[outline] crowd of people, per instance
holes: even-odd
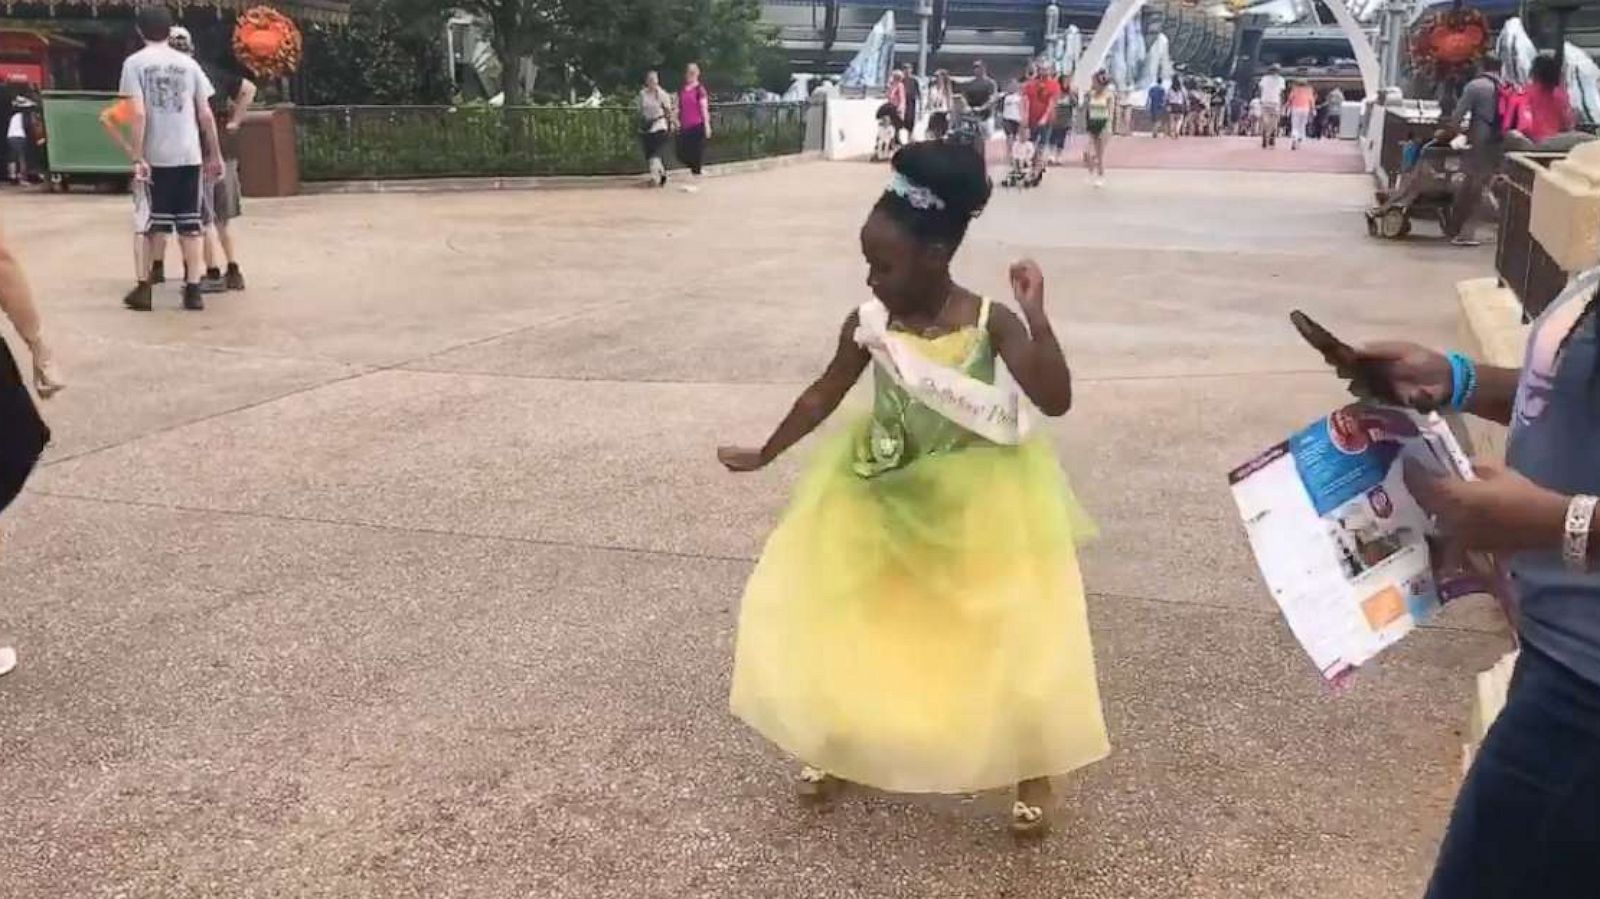
[[[1257,81],[1255,94],[1247,99],[1238,91],[1236,82],[1191,77],[1174,77],[1169,85],[1155,84],[1146,93],[1152,136],[1176,138],[1186,136],[1239,136],[1260,137],[1264,147],[1275,147],[1279,137],[1288,137],[1293,148],[1307,140],[1339,137],[1346,96],[1336,85],[1319,93],[1307,79],[1285,80],[1278,65],[1274,65]]]
[[[1013,169],[1008,183],[1037,183],[1048,166],[1064,165],[1080,107],[1084,111],[1087,142],[1083,163],[1097,183],[1103,183],[1104,149],[1116,103],[1109,79],[1101,71],[1081,90],[1075,89],[1071,78],[1044,61],[1030,64],[1021,76],[1009,80],[1003,87],[990,75],[985,61],[975,61],[970,77],[958,83],[947,69],[935,70],[924,91],[910,64],[894,72],[878,115],[882,131],[877,156],[886,159],[902,147],[917,140],[948,141],[972,146],[986,159],[990,142],[997,133],[1003,136],[1003,162]]]
[[[1138,110],[1117,89],[1103,69],[1078,84],[1045,61],[1032,62],[1021,75],[999,85],[981,60],[975,63],[970,77],[958,83],[947,69],[934,71],[924,90],[910,63],[893,72],[878,112],[880,131],[874,159],[886,160],[902,147],[920,139],[971,142],[983,149],[997,132],[1003,135],[1004,161],[1012,169],[1006,184],[1035,184],[1047,167],[1065,164],[1076,129],[1081,128],[1084,146],[1080,159],[1093,184],[1103,187],[1108,144],[1115,135],[1132,135]],[[1263,148],[1275,148],[1282,137],[1296,150],[1306,141],[1339,137],[1347,98],[1337,85],[1319,93],[1306,79],[1287,80],[1275,64],[1260,78],[1248,100],[1233,81],[1195,76],[1178,76],[1145,89],[1143,109],[1150,136],[1158,138],[1245,136],[1260,138]]]

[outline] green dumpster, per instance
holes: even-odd
[[[125,152],[103,128],[99,116],[120,98],[113,93],[70,91],[46,91],[42,95],[47,144],[48,166],[53,183],[64,186],[69,179],[124,178],[131,176],[132,166]]]

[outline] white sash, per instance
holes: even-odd
[[[868,350],[879,367],[912,396],[929,408],[967,430],[997,444],[1016,445],[1026,439],[1034,424],[1032,414],[1015,390],[1003,389],[925,359],[888,328],[888,312],[881,302],[872,300],[858,309],[859,326],[854,338],[858,345]]]

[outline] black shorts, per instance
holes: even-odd
[[[1089,120],[1087,123],[1087,131],[1092,136],[1099,137],[1106,131],[1109,124],[1109,120]]]
[[[202,174],[200,165],[174,167],[152,167],[151,172],[150,197],[150,232],[155,233],[176,233],[183,236],[199,236],[202,230]]]
[[[1007,138],[1013,139],[1017,137],[1021,128],[1021,122],[1008,119],[1002,119],[1002,125],[1004,133]]]

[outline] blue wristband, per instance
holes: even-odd
[[[1463,354],[1451,352],[1446,357],[1451,369],[1452,381],[1452,392],[1449,402],[1449,408],[1456,410],[1463,409],[1475,393],[1477,386],[1477,376],[1475,363]]]

